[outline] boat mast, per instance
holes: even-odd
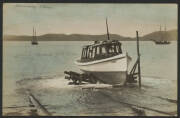
[[[160,26],[160,39],[162,42],[162,36],[161,25]]]
[[[166,23],[165,26],[164,30],[166,33]]]
[[[35,42],[37,42],[36,33],[36,28],[34,31],[35,38]]]
[[[34,26],[33,29],[33,40],[31,41],[34,41]]]
[[[163,39],[165,42],[166,38],[166,23],[164,27]]]
[[[110,40],[108,27],[107,19],[106,17],[106,22],[107,32],[108,40]]]
[[[161,24],[160,26],[160,33],[161,31]]]

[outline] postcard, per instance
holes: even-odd
[[[2,108],[3,116],[177,116],[177,33],[178,25],[177,4],[162,4],[122,3],[49,3],[3,3],[3,79]]]

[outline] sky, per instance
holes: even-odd
[[[142,36],[143,35],[150,33],[154,31],[159,31],[161,25],[163,30],[166,24],[166,30],[177,29],[177,4],[116,4],[111,4],[107,3],[101,4],[89,3],[4,3],[3,6],[3,35],[32,35],[34,26],[36,29],[37,35],[41,35],[49,33],[58,34],[56,33],[65,34],[93,34],[91,35],[106,34],[106,17],[108,18],[109,32],[113,34],[118,34],[123,36],[134,37],[136,34],[136,30],[138,30]]]

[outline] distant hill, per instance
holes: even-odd
[[[46,35],[37,36],[38,41],[90,41],[101,40],[105,40],[107,39],[107,35],[106,34],[100,35],[94,35],[78,34],[73,34],[69,35],[63,34],[44,34]],[[32,36],[20,36],[10,35],[6,35],[5,37],[4,35],[4,40],[7,41],[28,41],[32,40]],[[132,40],[131,38],[125,37],[115,34],[110,34],[110,37],[113,41],[114,39],[121,40]]]
[[[141,36],[141,40],[151,40],[158,41],[163,40],[170,41],[177,40],[177,30],[170,30],[166,32],[165,31],[161,31],[153,32],[149,34],[145,35],[142,37]]]
[[[47,34],[43,35],[37,36],[38,41],[90,41],[101,40],[105,40],[107,39],[107,35],[106,34],[100,35],[94,35],[78,34],[72,34],[68,35],[64,34]],[[160,32],[160,31],[150,33],[150,34],[145,35],[142,37],[140,37],[140,40],[146,41],[153,40],[161,40],[161,34],[163,34],[164,40],[172,41],[173,40],[177,40],[177,30],[170,30],[165,33],[164,31]],[[24,36],[9,35],[5,35],[3,38],[3,40],[8,41],[30,41],[32,40],[32,36]],[[114,40],[115,39],[122,41],[132,41],[137,39],[135,38],[125,37],[115,34],[110,34],[110,39]]]

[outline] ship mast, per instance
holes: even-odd
[[[35,41],[37,41],[36,32],[36,28],[34,31],[35,39]]]
[[[107,19],[106,17],[106,21],[107,33],[108,40],[110,40],[109,32],[108,27]]]
[[[162,36],[161,25],[160,26],[160,39],[161,41],[163,37]]]
[[[165,23],[164,31],[163,40],[165,38],[166,40],[166,25]]]
[[[165,26],[164,30],[166,33],[166,23]]]
[[[33,40],[32,40],[33,42],[35,37],[34,26],[33,28]]]

